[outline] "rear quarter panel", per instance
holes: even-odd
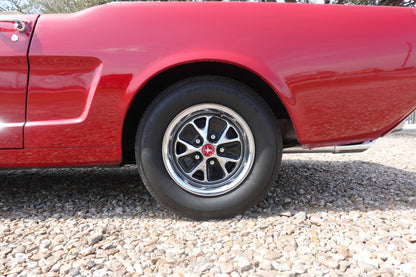
[[[388,131],[416,107],[416,58],[415,15],[412,9],[404,8],[322,5],[297,5],[269,3],[118,3],[86,10],[80,13],[59,15],[42,15],[38,22],[30,51],[31,76],[29,86],[25,148],[60,147],[120,146],[123,121],[132,100],[146,82],[160,72],[176,65],[200,61],[217,61],[241,66],[259,75],[273,88],[288,110],[301,143],[310,147],[375,139]]]

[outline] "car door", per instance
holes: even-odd
[[[25,122],[25,110],[29,68],[27,56],[31,38],[38,15],[0,15],[0,149],[23,148],[23,129]]]

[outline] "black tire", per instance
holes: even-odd
[[[252,207],[262,199],[269,189],[276,177],[280,166],[282,154],[282,140],[277,121],[267,104],[250,88],[241,83],[231,79],[215,76],[198,76],[177,83],[164,90],[151,104],[144,113],[137,130],[135,150],[140,175],[149,192],[166,208],[184,216],[197,219],[205,219],[231,217]],[[194,151],[190,143],[182,145],[179,140],[194,133],[199,134],[208,124],[203,139],[206,152],[186,155],[186,159],[192,161],[191,165],[194,170],[198,165],[203,167],[192,175],[191,170],[184,170],[185,158],[180,158],[179,148],[187,148],[183,151]],[[220,137],[225,139],[226,143],[221,146],[212,142],[212,147],[216,150],[217,160],[209,158],[210,144],[208,140],[216,136],[208,135],[217,121],[219,127],[223,123],[232,131]],[[187,115],[178,116],[184,110],[202,114],[197,122],[195,118],[187,119]],[[185,133],[177,120],[184,126],[195,125]],[[239,162],[227,162],[234,153]],[[202,128],[197,130],[195,123],[201,124]],[[198,109],[205,105],[212,109]],[[168,133],[173,128],[178,128],[176,132]],[[250,149],[254,149],[255,154],[251,156]],[[176,172],[181,177],[175,181]],[[214,114],[225,109],[226,113]],[[196,164],[201,157],[204,161]],[[219,154],[220,149],[227,154]],[[250,131],[254,142],[250,140]],[[162,153],[162,148],[168,150]],[[168,166],[172,163],[173,169]]]

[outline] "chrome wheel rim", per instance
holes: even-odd
[[[164,135],[162,146],[162,156],[166,170],[175,182],[183,189],[193,194],[204,196],[215,196],[224,194],[238,187],[249,173],[253,164],[255,153],[255,144],[253,136],[249,127],[245,120],[234,111],[226,106],[215,104],[199,104],[188,108],[178,114],[170,123]]]

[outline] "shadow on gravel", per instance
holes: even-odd
[[[128,166],[121,168],[95,168],[8,170],[0,171],[0,219],[19,220],[34,219],[45,220],[51,218],[120,218],[177,218],[175,215],[159,208],[142,183],[134,166]],[[262,202],[246,213],[244,217],[273,216],[289,210],[293,213],[300,211],[311,213],[319,211],[358,211],[416,208],[416,173],[400,170],[382,165],[360,161],[339,162],[290,160],[283,162],[279,179]]]
[[[393,136],[405,138],[415,138],[416,136],[416,129],[404,129],[402,130],[388,134],[388,136]]]
[[[288,210],[294,212],[303,211],[310,213],[321,211],[351,211],[356,210],[361,211],[401,209],[416,208],[416,172],[411,172],[379,164],[361,161],[314,161],[291,160],[284,161],[277,182],[259,206],[263,205],[263,210],[275,214],[279,209]]]

